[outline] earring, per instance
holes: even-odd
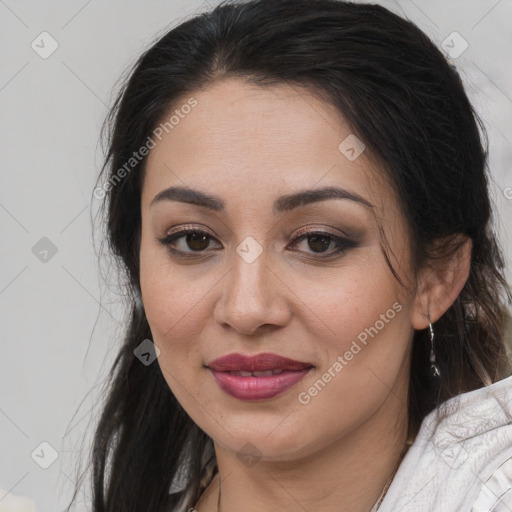
[[[429,330],[431,347],[430,354],[430,372],[433,378],[439,378],[441,373],[439,368],[436,362],[436,360],[434,348],[434,331],[432,325],[432,323],[429,323]]]

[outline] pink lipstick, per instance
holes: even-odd
[[[206,365],[210,370],[221,389],[229,395],[242,400],[259,400],[271,398],[284,392],[302,379],[314,365],[294,360],[271,353],[263,353],[253,356],[246,356],[236,353],[232,353],[214,360]]]

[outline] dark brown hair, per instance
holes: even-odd
[[[95,436],[92,456],[94,512],[161,511],[173,506],[176,495],[168,496],[171,483],[184,467],[192,508],[200,493],[199,483],[205,472],[204,454],[211,450],[211,440],[188,416],[169,389],[157,364],[144,367],[134,355],[135,347],[152,335],[143,310],[136,305],[139,287],[140,196],[145,157],[120,180],[111,180],[140,147],[178,100],[221,79],[235,75],[263,87],[280,83],[309,88],[334,104],[383,169],[397,193],[412,234],[410,242],[417,269],[440,255],[432,250],[438,240],[444,253],[456,249],[457,234],[467,235],[473,243],[470,275],[459,297],[436,324],[436,354],[441,373],[440,381],[429,378],[429,344],[427,331],[416,331],[413,339],[409,396],[409,437],[414,437],[424,416],[450,397],[490,384],[510,374],[503,338],[503,321],[508,288],[503,276],[503,261],[491,224],[485,130],[467,97],[457,71],[418,27],[380,6],[332,0],[255,0],[223,3],[210,12],[201,14],[169,31],[137,60],[107,119],[108,151],[102,173],[108,244],[125,275],[131,299],[131,317],[122,346],[111,371],[110,386]]]

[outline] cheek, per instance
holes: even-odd
[[[207,273],[200,276],[195,274],[191,267],[181,267],[172,263],[165,250],[152,248],[142,242],[141,246],[140,261],[140,283],[145,312],[153,337],[153,341],[161,351],[164,360],[175,361],[178,354],[180,358],[187,357],[194,352],[195,346],[191,341],[202,331],[204,323],[208,320],[208,293],[216,283],[215,279]],[[173,359],[166,357],[172,347]]]
[[[300,385],[295,394],[298,412],[306,417],[314,417],[318,428],[322,430],[325,439],[333,439],[364,421],[380,407],[402,374],[402,369],[406,367],[409,342],[412,332],[408,318],[408,299],[403,296],[392,274],[384,263],[382,267],[376,265],[372,268],[359,269],[352,275],[345,275],[337,281],[332,282],[332,288],[318,287],[316,295],[308,299],[308,309],[319,313],[318,329],[309,331],[310,339],[315,341],[315,349],[321,352],[321,364],[308,381]],[[314,432],[303,433],[313,443],[321,443]],[[400,407],[405,399],[396,395],[394,404]],[[282,428],[289,428],[293,432],[293,425],[287,425]]]
[[[360,259],[360,263],[344,270],[335,277],[318,281],[307,286],[308,291],[301,292],[301,298],[305,306],[304,311],[314,312],[317,318],[318,334],[322,331],[325,346],[330,352],[343,353],[350,348],[353,340],[359,340],[361,344],[380,335],[389,334],[394,326],[395,331],[406,316],[404,312],[404,300],[398,284],[385,262],[376,254],[374,259],[368,256]]]
[[[338,280],[332,280],[328,286],[316,286],[314,294],[310,293],[302,296],[310,311],[318,312],[319,320],[309,332],[310,339],[315,341],[315,347],[321,363],[312,377],[297,390],[297,399],[305,408],[325,415],[335,425],[364,416],[383,400],[407,361],[407,352],[412,331],[408,317],[409,302],[385,262],[379,264],[379,259],[374,259],[372,265],[363,264],[341,274]],[[342,410],[330,405],[343,403]]]

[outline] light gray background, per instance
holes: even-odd
[[[0,203],[0,223],[2,231],[0,280],[1,344],[0,373],[0,510],[19,510],[9,503],[13,495],[25,495],[35,502],[22,510],[62,511],[75,485],[75,469],[82,442],[87,449],[100,386],[114,357],[123,323],[122,299],[100,281],[97,259],[92,244],[91,218],[99,205],[92,198],[93,185],[102,162],[99,131],[118,79],[149,42],[196,11],[209,6],[204,1],[166,0],[139,1],[99,0],[48,1],[0,0],[0,32],[2,40],[0,79],[0,138],[2,145]],[[500,217],[497,227],[506,253],[510,282],[512,187],[512,146],[512,0],[393,0],[377,2],[417,23],[439,45],[456,30],[468,43],[468,49],[459,57],[452,59],[464,80],[471,99],[488,126],[490,140],[490,164],[494,178],[493,193]],[[30,456],[42,441],[52,445],[59,457],[48,469],[42,469]],[[58,49],[44,60],[30,45],[45,30],[58,42]],[[58,253],[42,263],[31,250],[42,237],[50,238]],[[36,451],[42,460],[52,452],[44,446]],[[89,492],[84,484],[78,493],[86,504]]]

